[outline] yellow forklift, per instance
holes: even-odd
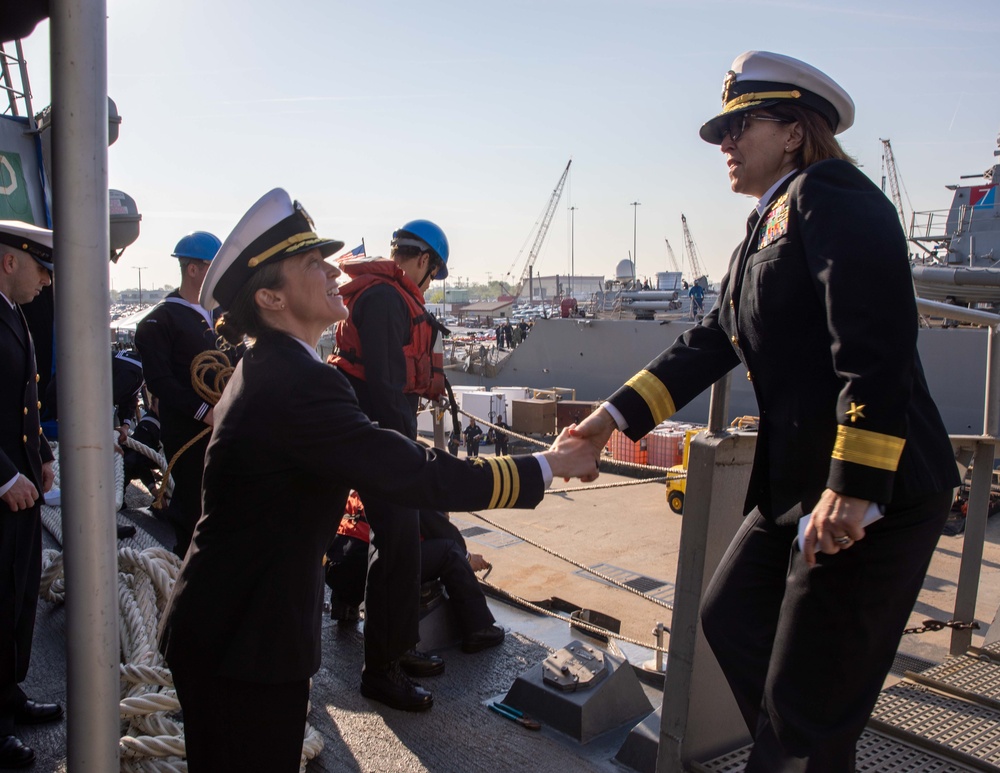
[[[683,513],[691,439],[697,434],[706,431],[706,427],[686,430],[685,434],[682,461],[681,465],[675,465],[668,468],[666,487],[666,497],[668,505],[672,511],[678,514]],[[731,428],[740,431],[756,431],[759,423],[759,418],[755,416],[743,416],[736,419],[730,424]]]

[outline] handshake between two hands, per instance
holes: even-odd
[[[552,470],[553,476],[567,479],[578,478],[583,482],[591,482],[597,479],[599,475],[598,464],[600,456],[615,426],[613,419],[606,411],[599,409],[578,425],[572,425],[562,431],[548,450],[543,453]]]

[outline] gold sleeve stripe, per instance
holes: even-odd
[[[631,378],[625,385],[636,391],[645,402],[652,415],[654,424],[658,424],[673,415],[676,411],[674,402],[664,383],[647,370],[643,370]]]
[[[906,440],[893,436],[841,425],[839,426],[832,457],[837,460],[849,462],[892,472],[896,471]]]
[[[502,489],[500,499],[497,507],[504,508],[509,506],[509,499],[511,487],[511,475],[509,467],[505,459],[501,458],[495,461],[500,471],[500,475],[502,484]]]
[[[497,461],[494,459],[487,458],[485,460],[493,475],[493,494],[487,509],[495,509],[498,505],[501,495],[501,490],[502,486],[500,470]]]
[[[509,471],[510,487],[510,494],[506,506],[511,507],[515,505],[519,497],[520,489],[519,473],[515,462],[511,457],[507,456],[501,458]]]
[[[520,494],[520,484],[519,473],[515,462],[510,456],[492,458],[480,457],[490,469],[493,475],[493,494],[487,509],[509,508],[516,504]]]

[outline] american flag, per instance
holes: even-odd
[[[365,245],[362,241],[362,244],[352,250],[342,254],[337,259],[338,261],[353,258],[366,257]]]

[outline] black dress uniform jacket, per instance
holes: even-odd
[[[539,464],[533,457],[507,457],[472,463],[416,444],[396,432],[377,428],[363,413],[344,374],[314,359],[301,343],[281,333],[268,332],[244,355],[215,410],[216,422],[208,452],[204,489],[204,511],[166,612],[161,647],[170,666],[237,679],[269,683],[304,679],[316,672],[320,664],[323,553],[335,533],[351,486],[379,492],[383,497],[410,505],[462,510],[499,507],[532,507],[541,500],[544,486]]]
[[[877,187],[851,163],[827,159],[793,176],[777,191],[759,222],[751,215],[746,239],[734,254],[715,309],[610,398],[628,422],[627,436],[637,440],[742,361],[748,369],[760,410],[760,426],[745,513],[757,506],[766,519],[789,524],[811,511],[824,489],[885,504],[894,499],[905,501],[948,489],[959,483],[950,442],[926,384],[916,346],[918,322],[904,239],[894,208]]]
[[[4,610],[0,623],[0,735],[13,734],[13,712],[25,698],[17,686],[27,676],[41,569],[41,544],[40,497],[33,508],[14,512],[0,499],[0,609]],[[42,488],[42,464],[53,459],[53,454],[40,429],[36,371],[33,345],[19,307],[11,307],[4,298],[0,297],[0,384],[0,484],[4,484],[19,473],[31,480],[41,496]]]
[[[141,321],[136,330],[135,344],[141,355],[143,373],[147,387],[159,400],[159,412],[162,424],[163,441],[166,448],[178,447],[207,427],[202,420],[210,407],[193,388],[190,371],[192,362],[201,352],[216,350],[217,335],[205,315],[182,300],[179,291],[174,291]]]

